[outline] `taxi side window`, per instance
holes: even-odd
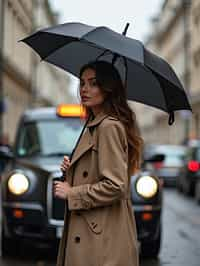
[[[25,125],[21,130],[21,133],[19,137],[18,149],[17,150],[18,155],[23,156],[30,156],[40,152],[40,144],[38,135],[38,131],[35,123]]]

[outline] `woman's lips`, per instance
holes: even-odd
[[[90,99],[91,98],[83,96],[82,98],[81,96],[82,101],[86,101]]]

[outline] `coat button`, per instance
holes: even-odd
[[[78,243],[80,243],[80,237],[78,236],[75,237],[75,242]]]
[[[85,179],[88,175],[88,172],[86,171],[83,172],[83,176]]]

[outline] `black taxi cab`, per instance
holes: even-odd
[[[83,127],[84,123],[83,114],[79,105],[64,105],[57,107],[39,108],[25,111],[20,120],[13,149],[12,151],[0,152],[0,157],[7,158],[7,165],[1,177],[2,228],[1,233],[2,245],[2,255],[10,254],[14,251],[16,252],[25,241],[31,241],[32,244],[38,245],[45,243],[51,246],[57,244],[62,234],[64,210],[64,201],[53,196],[53,179],[61,177],[60,165],[64,155],[70,156]],[[151,173],[142,171],[132,177],[132,195],[133,209],[135,213],[138,232],[138,240],[140,244],[142,254],[152,256],[157,256],[160,248],[161,228],[162,190],[159,180]]]

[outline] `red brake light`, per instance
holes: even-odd
[[[188,164],[188,169],[193,172],[197,172],[200,168],[200,163],[197,161],[189,161]]]

